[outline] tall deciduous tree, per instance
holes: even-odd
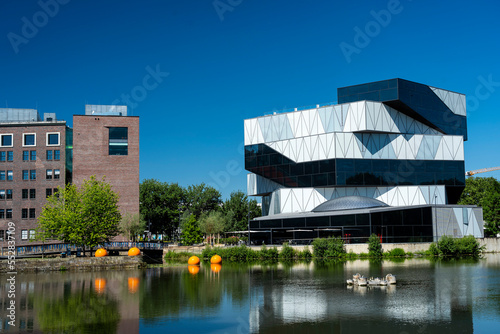
[[[463,205],[476,205],[483,208],[483,218],[485,221],[485,235],[493,236],[500,233],[500,182],[496,179],[492,177],[485,178],[477,177],[471,177],[466,179],[466,186],[459,200],[458,204]]]
[[[164,233],[171,236],[179,225],[179,215],[180,203],[183,202],[184,194],[184,190],[176,183],[168,183],[162,182],[152,179],[146,179],[140,185],[140,211],[148,225],[151,224],[151,231],[154,233]]]
[[[240,231],[248,229],[248,220],[261,216],[261,208],[257,205],[257,201],[253,199],[251,201],[246,194],[240,190],[231,193],[230,198],[224,202],[223,207],[223,212],[227,215],[231,217],[230,223],[226,230],[229,231]]]
[[[202,183],[198,185],[192,185],[187,188],[185,192],[185,208],[195,215],[197,219],[204,213],[220,209],[220,205],[222,204],[221,195],[219,191],[212,187]]]
[[[118,207],[118,196],[105,181],[104,178],[100,181],[93,176],[85,181],[79,190],[74,184],[69,184],[47,199],[47,203],[39,217],[36,236],[36,240],[57,239],[69,243],[91,248],[108,241],[119,233],[119,224],[121,217]]]
[[[219,238],[219,234],[224,231],[226,224],[226,216],[220,211],[212,211],[202,215],[199,220],[199,226],[201,231],[212,238],[216,233]]]

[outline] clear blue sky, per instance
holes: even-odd
[[[233,190],[246,190],[246,175],[243,158],[243,120],[283,109],[336,101],[336,89],[343,86],[398,77],[466,94],[468,98],[468,141],[465,146],[466,170],[500,165],[500,52],[498,15],[500,6],[498,2],[440,1],[371,1],[219,0],[173,1],[157,0],[125,1],[41,0],[41,3],[64,3],[43,9],[37,0],[1,0],[0,8],[0,107],[37,108],[40,113],[54,112],[72,126],[72,115],[84,113],[84,104],[110,104],[133,92],[135,97],[126,104],[141,121],[141,179],[153,178],[186,186],[203,182],[215,184],[226,199]],[[349,45],[356,50],[346,56],[340,45]],[[146,76],[151,72],[159,71],[158,82]],[[500,178],[500,171],[480,175]],[[369,35],[362,40],[357,30]]]

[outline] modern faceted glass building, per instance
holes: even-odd
[[[250,238],[255,243],[280,243],[287,240],[306,243],[317,237],[342,236],[348,242],[364,242],[374,232],[386,242],[433,241],[443,235],[483,237],[482,208],[455,205],[465,186],[464,143],[467,139],[466,106],[465,95],[401,79],[392,79],[342,88],[337,91],[339,104],[320,106],[245,120],[245,167],[250,173],[247,180],[248,195],[262,197],[263,216],[249,222]]]

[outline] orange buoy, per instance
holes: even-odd
[[[135,256],[140,255],[140,249],[136,247],[131,247],[133,248],[130,248],[128,252],[128,256]]]
[[[210,259],[211,264],[221,264],[222,260],[222,259],[219,255],[215,254],[217,255],[212,256],[211,261]]]
[[[200,259],[196,256],[191,256],[188,260],[188,265],[199,265],[200,261]]]
[[[103,257],[108,255],[107,251],[103,248],[98,248],[100,249],[97,249],[95,253],[95,257]]]
[[[211,264],[211,268],[212,272],[217,273],[219,273],[220,272],[222,267],[221,264]]]
[[[200,267],[197,265],[188,265],[188,269],[189,273],[194,275],[198,274],[199,270],[200,272]]]
[[[128,280],[128,289],[131,294],[132,292],[132,294],[137,292],[139,285],[139,279],[136,277],[129,277]]]
[[[104,292],[106,285],[106,280],[102,278],[96,278],[94,282],[94,288],[96,292],[96,293],[101,294]]]

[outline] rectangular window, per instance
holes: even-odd
[[[36,159],[36,152],[37,151],[34,150],[30,151],[30,159],[31,161],[35,161]]]
[[[35,219],[36,214],[35,213],[35,208],[30,208],[29,211],[29,218],[31,219]]]
[[[3,147],[12,147],[13,145],[13,135],[11,134],[4,134],[0,135],[0,146]]]
[[[22,199],[28,199],[28,189],[22,189]]]
[[[5,191],[4,189],[0,189],[0,200],[6,199],[5,198]]]
[[[29,236],[30,240],[36,239],[35,238],[35,229],[30,229],[29,232]]]
[[[22,219],[28,219],[28,210],[27,208],[23,208],[22,211]]]
[[[28,238],[28,231],[24,229],[21,232],[21,239],[23,240],[27,240]]]
[[[8,171],[7,172],[7,180],[12,181],[13,179],[13,172],[14,171],[10,170]]]
[[[60,144],[60,139],[59,141],[60,134],[58,133],[47,133],[47,146],[59,146]]]
[[[6,152],[4,151],[0,151],[0,162],[5,162],[6,160]]]
[[[5,209],[0,209],[0,219],[5,219]]]
[[[35,199],[36,197],[36,189],[30,189],[30,199]]]
[[[8,151],[7,154],[7,160],[10,162],[12,162],[14,158],[14,154],[13,153],[15,152],[11,151]]]
[[[23,151],[23,161],[29,161],[29,151]]]
[[[54,160],[60,160],[60,150],[54,150]]]
[[[26,134],[23,134],[23,146],[36,146],[36,134],[34,133],[30,133]]]
[[[54,169],[54,179],[60,179],[60,170],[58,169]]]
[[[48,180],[52,179],[52,169],[47,169],[46,172],[46,179]]]
[[[36,170],[30,170],[30,179],[32,180],[36,180]]]
[[[21,171],[23,172],[23,180],[29,180],[29,172],[30,171],[26,170]]]
[[[46,159],[47,161],[51,161],[53,158],[53,151],[51,150],[47,150],[46,153]]]
[[[0,241],[3,241],[4,239],[4,230],[0,230]]]
[[[109,127],[109,155],[128,155],[128,128],[124,127]]]
[[[6,209],[6,218],[8,219],[12,219],[12,209]]]
[[[13,190],[11,189],[7,189],[6,192],[6,198],[7,200],[11,200],[13,196]]]
[[[46,198],[50,197],[52,194],[52,188],[46,188]]]
[[[6,176],[6,172],[4,171],[0,171],[0,181],[5,181]]]

